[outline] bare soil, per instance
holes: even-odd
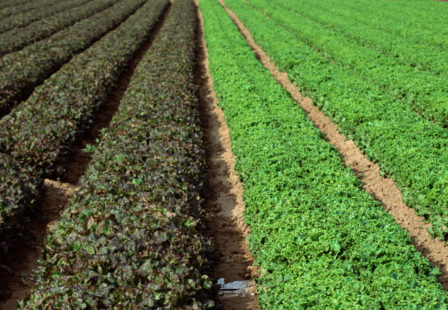
[[[431,238],[427,230],[432,224],[426,223],[424,218],[416,215],[414,210],[404,204],[401,193],[392,179],[381,177],[379,166],[368,159],[355,144],[352,140],[347,140],[345,136],[339,133],[338,128],[332,121],[313,104],[311,99],[302,97],[299,91],[290,80],[287,73],[281,72],[259,45],[255,42],[250,33],[235,13],[225,6],[224,0],[220,0],[221,4],[237,26],[253,50],[257,58],[270,72],[277,81],[289,92],[291,96],[302,108],[317,128],[323,132],[327,140],[340,152],[345,165],[349,167],[361,181],[365,190],[373,197],[382,204],[385,209],[395,218],[398,224],[408,232],[412,239],[414,246],[432,263],[442,271],[441,282],[444,289],[448,290],[448,247],[442,240]]]
[[[236,158],[232,152],[229,132],[223,112],[218,105],[218,101],[212,87],[213,83],[209,70],[208,55],[206,44],[203,35],[203,23],[201,11],[197,8],[199,23],[197,34],[198,46],[198,68],[197,76],[200,90],[201,113],[204,132],[204,138],[207,154],[208,173],[210,197],[207,202],[207,221],[219,260],[216,264],[214,275],[216,279],[224,278],[225,282],[250,280],[248,287],[243,294],[236,295],[219,293],[217,298],[223,309],[233,310],[252,309],[259,309],[255,283],[253,279],[258,276],[258,270],[253,264],[254,260],[249,250],[249,246],[246,237],[250,232],[244,221],[244,203],[242,199],[243,187],[234,168]]]

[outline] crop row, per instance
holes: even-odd
[[[358,308],[367,309],[424,307],[435,308],[443,306],[448,299],[437,279],[438,272],[412,245],[409,237],[379,203],[366,193],[352,171],[344,166],[337,151],[329,145],[300,108],[257,60],[246,42],[225,12],[216,1],[201,1],[205,24],[205,33],[214,88],[230,129],[233,150],[237,159],[236,168],[244,187],[245,217],[251,231],[249,236],[250,248],[260,269],[261,277],[257,279],[260,306],[265,309],[351,309]]]
[[[192,0],[176,0],[150,49],[140,62],[110,126],[102,135],[87,173],[82,180],[82,187],[48,236],[37,284],[25,302],[21,304],[21,309],[58,308],[68,303],[72,308],[145,309],[202,309],[213,305],[205,293],[212,285],[204,272],[208,267],[207,257],[210,246],[201,234],[204,201],[201,197],[205,183],[205,154],[202,143],[199,108],[194,81],[195,45],[195,9]]]
[[[429,30],[416,26],[416,16],[407,16],[412,18],[401,19],[401,23],[377,14],[382,10],[375,5],[376,11],[359,11],[362,7],[357,4],[351,6],[354,2],[342,1],[338,2],[339,6],[334,5],[329,1],[325,2],[321,2],[313,8],[320,8],[325,7],[325,11],[333,14],[337,16],[344,16],[347,22],[351,25],[355,22],[363,29],[371,31],[372,35],[375,34],[380,37],[386,37],[386,40],[379,40],[375,37],[362,37],[358,34],[354,32],[350,34],[358,38],[366,44],[381,44],[381,48],[388,48],[384,51],[402,53],[401,47],[398,48],[390,44],[390,39],[394,38],[400,41],[406,40],[410,44],[415,45],[420,49],[433,49],[433,53],[442,51],[442,49],[448,46],[448,40],[442,32],[439,26],[433,19],[434,15],[430,13],[426,14],[426,18],[427,24],[434,24],[438,26],[435,29]],[[306,1],[301,3],[307,6],[310,2]],[[435,3],[426,3],[421,6],[431,5]],[[430,61],[431,59],[425,57],[423,60]],[[411,53],[405,56],[416,56]],[[404,50],[406,53],[411,51]]]
[[[11,7],[11,8],[15,6],[23,4],[29,1],[27,0],[16,0],[18,1],[12,0],[4,0],[0,1],[0,10],[7,9]]]
[[[350,39],[381,54],[377,62],[382,61],[381,57],[388,56],[392,63],[411,66],[419,70],[432,72],[435,74],[440,74],[447,70],[446,61],[446,55],[443,54],[443,49],[433,46],[429,42],[419,43],[410,42],[409,37],[401,37],[375,28],[369,23],[364,24],[362,21],[371,21],[374,17],[369,14],[360,14],[352,13],[348,14],[334,5],[322,3],[315,5],[303,1],[300,6],[284,2],[277,2],[277,5],[293,11],[296,16],[302,15],[306,19],[311,19],[318,23],[319,28],[323,26],[330,31],[337,32],[332,36],[336,35],[345,37],[344,40]],[[418,37],[416,33],[409,33],[410,38]],[[322,7],[326,8],[322,14]],[[448,39],[445,37],[446,43],[448,43]]]
[[[50,6],[46,6],[8,17],[4,18],[0,22],[0,34],[18,27],[23,27],[33,22],[62,11],[88,2],[92,0],[63,0],[57,2]]]
[[[448,203],[448,134],[446,130],[416,114],[411,108],[397,101],[391,96],[369,82],[361,79],[348,70],[334,65],[308,46],[300,42],[288,31],[280,27],[272,20],[240,1],[227,0],[228,5],[237,13],[252,33],[255,39],[272,58],[282,71],[286,71],[304,95],[311,97],[314,103],[336,123],[344,134],[355,142],[371,160],[378,163],[383,171],[394,180],[401,191],[406,204],[416,209],[417,213],[426,217],[433,225],[431,233],[443,239],[448,235],[448,219],[445,214]]]
[[[63,173],[61,162],[69,154],[72,145],[82,132],[90,127],[96,113],[118,81],[119,77],[135,53],[143,43],[156,23],[162,11],[167,4],[167,0],[150,0],[116,30],[109,33],[85,52],[76,56],[43,84],[35,90],[31,97],[15,109],[12,113],[0,120],[0,153],[2,158],[8,155],[11,168],[18,172],[19,180],[29,181],[28,183],[16,182],[16,187],[0,193],[0,197],[6,197],[0,207],[0,215],[8,225],[15,225],[14,218],[19,218],[29,208],[32,200],[37,198],[29,194],[26,188],[37,188],[37,192],[41,189],[44,177],[59,176]],[[7,177],[0,170],[1,180]],[[0,223],[1,230],[4,224]]]
[[[376,5],[372,7],[370,0],[363,0],[349,3],[348,10],[352,9],[374,15],[376,15],[383,20],[378,22],[389,21],[393,23],[397,24],[397,30],[401,27],[406,27],[412,31],[424,30],[429,31],[434,34],[437,33],[442,34],[448,30],[448,28],[445,22],[446,18],[446,4],[441,1],[428,2],[428,1],[410,1],[382,2],[376,3]],[[431,37],[426,38],[421,37],[420,39],[431,41]]]
[[[40,8],[51,5],[55,4],[56,0],[35,0],[31,1],[27,0],[17,1],[12,0],[10,1],[0,1],[0,18],[3,18],[28,11],[33,9]]]
[[[117,0],[93,0],[79,7],[76,7],[47,18],[35,22],[23,28],[17,28],[2,34],[0,34],[0,56],[20,49],[32,43],[46,38],[59,31],[68,27],[81,20],[107,8],[117,2]]]
[[[303,5],[299,6],[283,3],[281,5],[263,0],[251,0],[251,4],[255,2],[261,11],[268,11],[268,15],[279,24],[291,31],[296,37],[324,56],[327,60],[350,70],[356,75],[390,94],[395,100],[404,102],[410,106],[416,111],[431,120],[435,120],[445,127],[448,127],[448,100],[445,95],[448,91],[448,87],[445,81],[447,67],[446,62],[447,58],[445,54],[426,47],[422,50],[402,40],[391,39],[390,44],[408,51],[413,55],[411,59],[401,58],[396,58],[394,54],[387,55],[385,48],[381,48],[381,53],[373,49],[365,47],[345,34],[342,24],[347,24],[348,17],[336,17],[331,13],[326,13],[312,5]],[[380,33],[373,34],[371,30],[363,31],[364,29],[358,22],[352,31],[363,37],[375,37],[380,41],[386,41],[386,36]],[[334,26],[330,27],[321,23],[328,24],[336,20],[338,27]]]
[[[4,55],[0,60],[0,88],[2,91],[0,94],[0,116],[7,114],[9,110],[32,91],[35,86],[40,84],[61,66],[68,61],[75,55],[89,47],[93,43],[110,31],[115,28],[138,9],[147,0],[121,0],[111,7],[77,23],[70,27],[65,29],[46,39],[35,43],[17,52]]]

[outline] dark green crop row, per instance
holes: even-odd
[[[46,6],[37,8],[32,10],[8,17],[3,18],[0,22],[0,34],[5,32],[19,27],[23,27],[35,21],[52,15],[57,13],[91,1],[92,0],[62,0],[64,1],[59,1],[50,6]]]
[[[176,0],[150,49],[140,62],[109,128],[102,134],[101,141],[94,153],[92,162],[82,181],[81,188],[48,236],[36,286],[19,308],[24,309],[57,309],[69,304],[72,309],[203,309],[214,304],[206,298],[211,283],[204,271],[208,269],[209,244],[201,234],[204,202],[201,196],[205,183],[205,153],[203,149],[199,108],[194,81],[196,11],[191,0]]]
[[[228,5],[237,13],[252,33],[255,39],[272,58],[282,71],[286,71],[304,95],[311,97],[314,103],[336,123],[347,137],[354,140],[357,146],[361,148],[371,160],[378,163],[383,171],[394,180],[401,191],[406,204],[416,209],[417,213],[426,217],[433,225],[431,233],[445,240],[448,235],[448,219],[446,213],[448,202],[448,132],[439,126],[420,117],[409,107],[399,102],[373,84],[340,67],[334,65],[308,46],[299,42],[293,35],[241,1],[227,0]]]
[[[403,40],[391,38],[389,44],[402,52],[387,53],[387,48],[383,47],[377,50],[364,46],[350,35],[346,35],[347,29],[343,26],[348,24],[348,17],[336,17],[334,13],[326,13],[314,4],[306,5],[288,4],[283,1],[279,4],[264,0],[249,0],[279,24],[291,31],[297,38],[313,48],[327,59],[335,64],[346,68],[362,79],[369,82],[390,95],[397,100],[409,105],[417,112],[427,118],[438,122],[444,127],[448,127],[448,87],[447,81],[448,59],[445,53],[426,46],[419,49],[416,45],[412,45]],[[382,44],[387,41],[387,36],[381,33],[373,33],[355,21],[352,26],[352,32],[357,34],[353,36],[364,39],[370,37]],[[412,54],[407,58],[403,53]]]
[[[46,38],[59,31],[68,27],[81,20],[90,16],[111,6],[119,0],[94,0],[82,6],[73,8],[50,17],[35,22],[23,28],[17,28],[2,34],[0,34],[0,56],[20,49],[32,43]]]
[[[10,1],[0,1],[0,18],[4,18],[10,16],[28,11],[37,8],[41,8],[45,6],[54,5],[58,0],[34,0],[30,1],[28,0],[16,1],[12,0]]]
[[[60,165],[63,160],[70,152],[71,146],[81,133],[90,127],[93,119],[100,106],[104,103],[111,91],[115,87],[119,77],[135,53],[145,40],[156,23],[162,11],[167,4],[167,0],[152,0],[147,3],[118,28],[108,34],[83,53],[76,56],[36,90],[28,100],[23,103],[9,115],[0,120],[0,152],[9,155],[14,166],[23,169],[18,172],[25,180],[30,179],[31,184],[42,185],[44,177],[55,176],[60,176],[63,172]],[[30,184],[18,184],[12,195],[0,191],[0,197],[9,197],[0,209],[0,215],[5,218],[5,222],[13,223],[8,218],[19,214],[30,208],[30,203],[22,203],[26,197],[29,200],[37,197],[24,196],[20,188]],[[0,169],[1,180],[7,178]]]
[[[138,9],[147,0],[121,0],[113,6],[75,24],[74,25],[59,32],[49,38],[40,41],[17,52],[5,55],[0,60],[0,117],[8,113],[12,107],[32,91],[35,86],[41,83],[75,55],[86,49],[93,43],[110,31],[115,28]]]
[[[244,187],[245,217],[251,232],[249,236],[250,248],[260,269],[261,276],[257,281],[260,307],[266,309],[445,309],[448,299],[437,278],[439,271],[432,268],[426,258],[416,251],[408,236],[382,206],[364,191],[359,181],[350,169],[344,167],[339,154],[313,125],[301,109],[258,61],[230,19],[216,1],[200,1],[205,23],[205,35],[209,52],[210,67],[216,93],[230,129],[233,150],[237,159],[236,168]]]

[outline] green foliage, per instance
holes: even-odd
[[[434,226],[434,231],[438,237],[446,240],[448,233],[448,218],[445,213],[448,202],[448,195],[440,194],[448,176],[448,131],[415,113],[412,108],[395,100],[393,96],[385,92],[369,81],[361,78],[346,68],[336,65],[305,44],[299,42],[294,34],[278,26],[274,21],[240,1],[228,0],[228,5],[235,11],[250,30],[255,39],[272,58],[282,71],[286,71],[304,95],[311,97],[316,105],[338,125],[342,133],[355,141],[356,145],[362,149],[371,160],[378,163],[385,174],[393,179],[403,194],[404,202],[411,207],[415,208],[418,214],[426,217]]]
[[[39,41],[17,52],[5,55],[0,60],[0,117],[4,115],[36,86],[40,84],[60,67],[74,56],[81,52],[110,31],[116,27],[143,5],[146,0],[132,0],[128,1],[120,1],[113,6],[73,25],[44,40]]]
[[[395,100],[408,105],[417,112],[431,120],[435,120],[443,126],[448,128],[448,99],[445,95],[448,91],[448,77],[446,73],[448,69],[447,58],[444,50],[427,44],[410,43],[408,39],[390,35],[369,25],[364,25],[359,21],[371,19],[370,15],[363,14],[358,20],[353,20],[356,10],[341,9],[344,13],[337,14],[327,11],[333,7],[340,8],[340,3],[324,3],[332,1],[327,0],[318,4],[301,1],[300,5],[280,0],[276,2],[262,0],[249,0],[259,10],[274,20],[278,25],[286,28],[296,37],[296,41],[304,43],[322,55],[326,61],[344,68],[368,83],[387,93]]]
[[[118,0],[93,0],[81,6],[75,7],[52,16],[35,22],[23,28],[16,28],[0,35],[0,56],[20,49],[32,43],[48,37],[55,33],[68,27],[79,21],[88,17],[113,5]]]
[[[21,309],[56,309],[68,304],[73,309],[204,309],[214,306],[207,293],[211,287],[211,281],[206,275],[210,246],[200,233],[203,229],[203,200],[201,196],[205,183],[205,164],[196,87],[194,83],[196,9],[191,1],[174,1],[166,20],[150,49],[140,62],[123,97],[121,104],[109,127],[103,134],[87,173],[82,180],[82,187],[48,236],[44,255],[36,287],[21,305]]]
[[[438,281],[439,272],[413,246],[408,235],[382,207],[364,191],[359,181],[349,169],[344,167],[338,152],[326,142],[304,113],[258,61],[230,19],[216,1],[200,1],[205,23],[205,35],[209,52],[210,67],[216,93],[230,129],[233,150],[237,159],[236,168],[244,187],[245,217],[251,231],[249,237],[250,247],[262,274],[258,281],[259,302],[263,309],[446,309],[448,298]],[[250,29],[257,28],[256,36],[269,38],[269,44],[276,46],[277,42],[290,43],[282,37],[272,37],[270,33],[281,32],[257,15]],[[283,58],[296,54],[285,46]],[[303,62],[303,66],[315,67],[315,62]],[[238,13],[245,12],[235,4]]]

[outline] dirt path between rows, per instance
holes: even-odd
[[[218,101],[212,87],[213,83],[209,72],[208,53],[203,34],[203,22],[198,0],[196,1],[199,23],[197,33],[198,51],[198,67],[196,73],[200,90],[201,114],[204,132],[204,139],[207,155],[209,190],[210,196],[207,202],[207,223],[213,239],[218,261],[215,268],[214,277],[221,280],[221,284],[243,284],[243,289],[239,291],[233,290],[226,291],[223,286],[216,297],[224,310],[259,309],[255,283],[253,279],[258,276],[258,270],[253,264],[254,260],[249,250],[249,246],[246,237],[249,233],[249,228],[245,225],[243,212],[245,206],[242,198],[243,188],[234,168],[235,158],[232,152],[229,132],[223,111],[218,105]]]
[[[355,144],[352,140],[347,140],[345,136],[339,133],[337,126],[313,104],[310,98],[303,98],[286,73],[280,71],[270,58],[254,40],[249,31],[234,12],[225,5],[224,0],[218,0],[237,26],[260,61],[270,72],[277,81],[289,92],[291,96],[304,110],[317,128],[323,132],[327,140],[339,151],[346,166],[350,167],[361,181],[365,190],[373,197],[382,204],[385,209],[393,216],[401,227],[408,231],[417,250],[421,252],[431,263],[440,268],[442,274],[440,281],[445,290],[448,290],[448,246],[442,241],[430,237],[427,228],[431,227],[431,223],[426,223],[423,217],[417,216],[414,210],[404,204],[401,193],[392,179],[381,177],[379,166],[368,159]]]
[[[107,128],[118,109],[122,98],[129,84],[133,74],[140,61],[151,46],[169,11],[171,2],[163,10],[159,19],[146,40],[134,56],[121,76],[117,86],[112,92],[108,99],[99,110],[91,128],[80,137],[78,142],[72,148],[72,155],[65,160],[62,165],[66,171],[62,178],[63,182],[46,179],[44,183],[43,196],[38,209],[31,214],[25,235],[11,251],[5,264],[0,270],[0,309],[5,310],[16,309],[17,302],[25,297],[25,293],[33,287],[35,280],[34,270],[38,269],[38,261],[42,256],[45,237],[52,225],[56,221],[60,214],[68,205],[70,198],[79,187],[81,178],[85,173],[91,160],[92,153],[83,152],[87,145],[94,147],[99,144],[100,135],[103,129]]]

